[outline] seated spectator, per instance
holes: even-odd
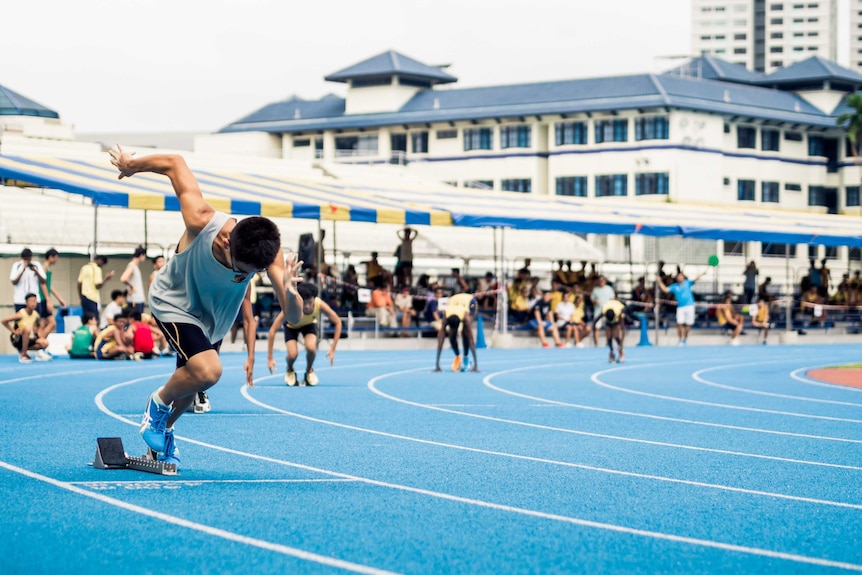
[[[392,299],[389,285],[378,280],[377,287],[371,292],[371,301],[367,304],[366,311],[366,315],[372,317],[376,317],[378,325],[382,327],[394,327],[396,316],[394,305]]]
[[[118,359],[124,359],[133,358],[135,353],[133,347],[125,342],[124,332],[127,318],[124,314],[120,313],[114,316],[113,322],[99,332],[94,343],[94,354],[97,360]]]
[[[345,310],[357,310],[360,306],[357,289],[358,283],[358,276],[354,265],[348,265],[342,275],[340,306]]]
[[[563,299],[557,305],[554,314],[556,320],[558,331],[565,334],[565,343],[567,347],[571,347],[571,341],[574,330],[574,325],[571,321],[575,311],[572,292],[567,291],[563,293]],[[580,340],[576,339],[576,343]]]
[[[477,297],[479,308],[487,310],[496,308],[496,294],[494,293],[497,288],[497,284],[494,279],[494,275],[490,272],[487,272],[483,277],[479,279],[477,286]]]
[[[822,307],[823,303],[823,299],[819,293],[819,287],[815,285],[811,285],[802,295],[800,303],[801,313],[807,316],[811,316],[809,323],[811,325],[818,325],[821,320],[825,319],[825,313]]]
[[[403,285],[395,298],[394,303],[396,313],[399,324],[402,328],[409,328],[416,313],[413,307],[413,297],[410,293],[410,285]],[[406,332],[402,332],[402,337],[407,337],[410,335]]]
[[[111,293],[111,302],[105,306],[101,314],[101,319],[99,323],[99,328],[104,329],[109,325],[113,323],[113,319],[116,315],[121,314],[125,311],[127,300],[127,292],[124,290],[113,290]]]
[[[510,303],[510,316],[513,322],[519,323],[523,323],[529,320],[531,307],[528,302],[530,291],[529,285],[521,284],[522,286],[520,292],[516,294]]]
[[[573,292],[573,303],[574,309],[571,320],[572,328],[572,333],[577,347],[584,347],[584,338],[589,335],[592,331],[591,325],[587,322],[584,299],[577,286]]]
[[[736,312],[733,303],[733,293],[726,293],[722,302],[717,305],[716,310],[716,317],[718,324],[732,332],[730,343],[732,345],[739,345],[738,337],[742,331],[744,324],[744,319],[742,315]]]
[[[772,295],[772,283],[771,277],[766,277],[765,281],[758,286],[758,290],[757,295],[758,299],[765,299]]]
[[[97,319],[91,312],[84,312],[82,319],[82,324],[73,332],[70,344],[66,349],[71,359],[94,359],[94,343],[99,332]]]
[[[440,282],[443,288],[449,291],[450,294],[462,293],[468,291],[469,287],[465,278],[461,276],[459,268],[451,268],[451,274],[447,276],[443,276]]]
[[[129,325],[125,333],[126,343],[131,345],[135,354],[139,354],[145,359],[150,359],[159,353],[156,349],[156,343],[163,347],[165,342],[164,336],[158,328],[143,320],[142,314],[136,310],[131,312],[129,319]]]
[[[443,291],[441,287],[436,287],[433,292],[428,294],[428,298],[425,305],[423,312],[424,319],[436,330],[440,330],[442,326],[442,310],[440,310],[439,302],[443,297]]]
[[[771,327],[770,316],[770,308],[773,300],[772,296],[767,295],[766,298],[758,299],[755,316],[752,319],[752,325],[762,331],[763,335],[763,339],[762,343],[766,346],[769,331]]]
[[[29,355],[29,350],[36,351],[36,361],[48,361],[53,358],[44,350],[48,347],[47,339],[39,336],[40,314],[37,310],[38,303],[36,294],[28,292],[25,296],[25,306],[15,313],[2,320],[2,324],[11,332],[10,339],[13,346],[19,353],[19,362],[26,364],[32,363],[32,359]]]
[[[554,320],[554,315],[551,309],[551,291],[546,291],[538,301],[533,306],[531,310],[532,318],[528,321],[528,325],[536,331],[543,348],[549,348],[550,346],[545,337],[545,331],[549,330],[557,347],[564,347],[564,345],[560,340],[559,332],[556,324]]]
[[[642,305],[638,306],[639,310],[637,311],[645,311],[654,307],[654,293],[646,287],[645,281],[645,277],[641,276],[632,291],[632,299]]]

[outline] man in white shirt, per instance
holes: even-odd
[[[28,247],[21,251],[21,259],[13,264],[10,273],[10,279],[13,286],[13,301],[15,308],[15,313],[26,307],[26,298],[27,294],[35,294],[37,298],[37,304],[42,301],[42,293],[41,284],[46,283],[46,278],[43,268],[39,262],[33,260],[33,253]]]

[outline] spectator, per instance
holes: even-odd
[[[66,348],[71,359],[94,359],[94,343],[99,331],[97,317],[87,312],[82,315],[82,325],[78,326],[72,335],[70,345]]]
[[[129,314],[129,325],[125,332],[125,339],[128,346],[130,344],[135,354],[139,354],[144,359],[150,359],[159,354],[156,348],[157,343],[160,347],[164,347],[164,336],[158,328],[153,326],[149,322],[143,321],[143,314],[136,310],[131,310]]]
[[[572,262],[569,260],[565,262],[566,268],[564,285],[569,288],[572,288],[579,283],[579,276],[578,272],[572,269]]]
[[[487,272],[483,277],[479,279],[477,286],[477,297],[479,308],[487,310],[496,308],[496,295],[497,283],[492,272]]]
[[[616,298],[616,294],[614,288],[607,284],[606,276],[600,275],[596,279],[595,285],[592,289],[590,295],[590,302],[594,312],[593,340],[595,345],[598,346],[598,331],[604,326],[604,319],[599,312],[603,309],[604,305],[609,301]],[[592,268],[595,269],[595,263]]]
[[[807,291],[802,295],[800,303],[800,310],[803,315],[811,316],[809,321],[809,325],[818,325],[822,319],[825,319],[825,314],[823,307],[824,300],[817,285],[811,285]]]
[[[645,277],[642,276],[638,278],[636,286],[632,289],[632,299],[639,304],[640,311],[644,311],[648,309],[652,309],[654,306],[654,297],[653,292],[646,287],[645,281]]]
[[[744,326],[744,319],[742,315],[736,312],[733,303],[733,294],[727,291],[721,303],[716,306],[716,318],[719,325],[720,326],[731,331],[731,336],[730,345],[739,345],[739,336]]]
[[[28,248],[24,248],[21,253],[21,259],[12,265],[10,273],[10,279],[13,286],[13,298],[14,308],[16,312],[26,307],[27,303],[26,299],[29,294],[34,294],[37,299],[37,308],[42,299],[42,285],[46,280],[45,273],[40,263],[33,260],[33,252]]]
[[[743,274],[745,278],[743,286],[745,303],[749,304],[754,300],[755,291],[757,288],[757,276],[759,272],[754,261],[750,261]]]
[[[545,337],[545,331],[549,330],[556,345],[559,348],[564,346],[560,339],[558,328],[554,320],[554,315],[551,309],[551,291],[545,291],[542,296],[531,308],[531,318],[527,324],[536,331],[543,348],[549,348],[550,346]]]
[[[468,291],[469,287],[465,279],[460,274],[460,268],[451,268],[451,274],[440,279],[443,288],[449,291],[450,294],[461,293]]]
[[[402,285],[400,291],[395,298],[394,303],[397,319],[401,327],[406,329],[410,327],[412,320],[416,314],[413,308],[413,298],[410,293],[410,285]],[[406,331],[401,334],[404,337],[408,337],[409,335]]]
[[[132,258],[121,275],[120,281],[128,286],[127,291],[127,301],[130,308],[141,313],[144,311],[145,296],[140,268],[140,264],[146,259],[146,250],[139,246],[135,250]]]
[[[667,288],[658,276],[657,280],[657,284],[662,292],[666,294],[671,294],[675,297],[677,304],[676,319],[677,317],[678,345],[684,346],[687,345],[687,337],[694,322],[695,316],[695,301],[692,289],[698,279],[700,279],[706,272],[704,271],[692,280],[688,280],[682,272],[678,272],[676,278],[676,282]]]
[[[831,272],[827,265],[827,259],[823,258],[821,261],[821,267],[819,271],[820,279],[821,283],[819,291],[821,298],[828,298],[828,295],[831,283]]]
[[[762,343],[766,346],[770,327],[771,329],[770,314],[770,309],[773,299],[771,295],[766,295],[766,297],[758,299],[756,314],[752,320],[752,325],[762,331],[763,337]]]
[[[148,287],[150,286],[161,269],[165,266],[166,262],[165,257],[160,255],[155,257],[152,261],[153,265],[153,270],[149,276]]]
[[[348,265],[342,275],[341,298],[341,306],[347,310],[355,310],[360,307],[357,290],[358,284],[358,276],[354,265]]]
[[[572,332],[575,339],[575,345],[578,347],[584,347],[584,338],[588,336],[592,330],[591,326],[586,321],[585,307],[583,295],[579,292],[579,287],[575,286],[573,293],[573,299],[574,311],[571,320],[573,329]]]
[[[405,227],[402,231],[396,232],[397,237],[402,241],[396,251],[396,255],[398,259],[396,266],[396,277],[399,286],[412,286],[413,248],[413,242],[418,235],[416,231],[409,227]]]
[[[530,285],[520,284],[520,291],[516,293],[514,297],[510,302],[510,316],[512,320],[517,323],[524,323],[530,318],[529,314],[532,306],[528,303],[530,292]]]
[[[124,334],[127,318],[123,313],[118,313],[112,319],[112,323],[100,331],[94,343],[94,354],[97,360],[116,359],[126,359],[134,357],[135,353],[133,347],[126,343]]]
[[[557,264],[559,268],[553,272],[552,281],[560,282],[560,285],[566,285],[567,281],[567,277],[566,272],[564,268],[564,260],[558,260]]]
[[[105,306],[100,317],[99,328],[104,329],[113,323],[113,319],[117,314],[122,314],[126,311],[127,301],[127,293],[123,290],[113,290],[111,293],[111,302]]]
[[[54,315],[53,303],[51,299],[52,296],[56,298],[61,307],[66,307],[67,303],[54,288],[52,283],[53,271],[50,269],[59,261],[59,253],[55,248],[51,248],[46,252],[43,267],[45,275],[44,294],[39,311],[43,321],[42,335],[45,337],[53,331],[56,326],[56,322]]]
[[[758,299],[765,299],[771,296],[772,283],[771,277],[766,277],[765,281],[759,285],[758,290]]]
[[[565,344],[567,347],[571,347],[571,341],[574,330],[574,325],[572,320],[575,310],[572,293],[566,290],[563,294],[563,299],[558,303],[554,312],[558,330],[561,334],[561,340],[564,334]],[[576,344],[579,340],[576,335]]]
[[[384,279],[384,270],[378,261],[378,252],[371,252],[371,259],[362,263],[364,263],[366,267],[366,285],[371,286],[375,286],[378,278],[382,280]]]
[[[10,339],[12,344],[19,352],[19,362],[26,364],[32,363],[32,359],[29,355],[29,350],[36,351],[36,361],[48,361],[53,358],[45,351],[48,345],[47,340],[39,335],[39,327],[40,317],[37,308],[37,298],[35,293],[25,294],[25,306],[11,315],[2,320],[2,324],[11,332]]]
[[[377,283],[377,287],[371,292],[371,299],[366,308],[366,315],[376,318],[379,326],[384,327],[394,327],[394,324],[396,316],[393,302],[391,297],[390,286],[378,278]]]
[[[110,271],[103,275],[102,268],[108,261],[107,257],[102,255],[96,255],[94,260],[81,267],[78,277],[78,291],[81,301],[82,311],[91,313],[95,316],[99,316],[101,307],[100,302],[100,290],[105,283],[113,276],[114,272]]]
[[[436,330],[439,331],[442,327],[442,310],[440,310],[440,302],[443,297],[443,290],[439,287],[435,287],[434,291],[430,293],[425,305],[423,312],[424,319]]]

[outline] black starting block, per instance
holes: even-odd
[[[195,394],[193,403],[186,409],[186,413],[208,413],[211,409],[211,405],[206,392],[202,391]]]
[[[177,464],[157,460],[155,453],[150,449],[143,457],[130,457],[125,452],[121,438],[97,438],[97,449],[92,466],[97,469],[130,469],[164,475],[177,475]]]

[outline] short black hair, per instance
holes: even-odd
[[[127,296],[127,291],[125,290],[113,290],[111,293],[111,300],[115,300],[118,297],[122,295],[123,297]]]
[[[258,269],[266,269],[273,263],[281,247],[280,233],[275,223],[264,217],[254,216],[240,220],[230,234],[230,239],[232,247],[232,257],[239,261],[249,264]]]
[[[451,315],[446,317],[445,324],[447,328],[453,329],[457,330],[462,320],[456,315]]]
[[[97,261],[102,260],[102,265],[107,264],[108,260],[107,256],[101,255],[96,255],[93,259],[94,262],[99,262]]]
[[[613,322],[615,318],[615,314],[614,310],[610,309],[609,309],[605,311],[605,317],[608,322]]]
[[[134,309],[128,313],[128,317],[133,320],[139,323],[142,319],[142,313]]]
[[[28,248],[24,248],[21,253],[21,258],[24,259],[28,259],[32,258],[32,250]]]
[[[158,255],[154,257],[150,260],[154,263],[160,259],[164,259],[164,256],[162,255]]]
[[[317,286],[311,282],[300,282],[297,286],[297,291],[304,301],[308,299],[312,299],[318,296],[319,291]]]
[[[54,248],[51,248],[46,251],[45,255],[46,259],[49,258],[56,256],[59,256],[59,252]]]
[[[147,252],[146,249],[141,246],[138,246],[135,250],[133,256],[134,257],[139,257],[142,255],[146,255]]]
[[[29,293],[25,295],[25,301],[31,298],[37,298],[37,295],[34,293]]]
[[[82,325],[86,325],[90,320],[97,319],[95,315],[91,312],[84,312],[82,315],[82,320],[81,318]]]

